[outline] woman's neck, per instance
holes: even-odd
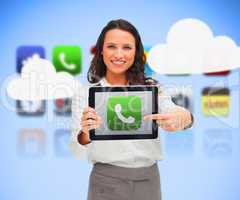
[[[121,75],[117,74],[116,76],[116,74],[112,74],[106,73],[106,77],[105,77],[108,83],[112,85],[127,85],[128,83],[127,78],[126,80],[126,76],[125,74]]]

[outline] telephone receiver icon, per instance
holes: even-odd
[[[64,52],[61,52],[59,55],[59,59],[61,63],[66,69],[71,70],[75,69],[76,67],[77,66],[73,63],[67,63],[65,60],[65,56]]]
[[[131,116],[130,116],[127,118],[123,116],[121,112],[122,108],[123,107],[119,104],[116,104],[114,108],[115,111],[117,116],[122,122],[127,123],[134,123],[135,122],[135,118],[134,118]]]

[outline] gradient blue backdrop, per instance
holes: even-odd
[[[45,49],[47,59],[52,60],[52,50],[55,45],[79,45],[83,51],[83,74],[77,77],[82,83],[86,83],[86,75],[91,57],[90,48],[95,42],[103,26],[111,19],[122,18],[129,20],[137,27],[142,37],[144,45],[149,46],[165,41],[166,35],[171,25],[178,20],[191,17],[203,20],[211,27],[215,35],[229,35],[239,46],[240,42],[240,15],[239,11],[240,5],[239,1],[228,0],[190,1],[129,1],[123,0],[119,1],[0,1],[0,23],[1,27],[0,46],[1,51],[0,56],[1,97],[0,116],[1,123],[0,140],[0,200],[45,200],[56,199],[61,200],[70,199],[74,200],[86,199],[89,174],[92,166],[85,160],[77,160],[66,153],[67,144],[67,137],[56,142],[56,129],[68,129],[70,122],[69,117],[59,117],[54,114],[52,101],[47,101],[47,112],[41,117],[21,117],[15,113],[15,102],[7,98],[5,94],[6,83],[9,76],[16,72],[16,48],[21,45],[42,45]],[[164,149],[165,159],[159,163],[163,197],[164,200],[240,200],[240,171],[239,98],[239,70],[234,70],[228,77],[210,77],[199,75],[180,77],[156,76],[159,82],[180,85],[191,85],[193,92],[193,111],[196,123],[193,129],[181,134],[170,135],[160,131]],[[217,82],[223,82],[231,88],[230,116],[226,119],[206,118],[201,111],[201,89],[215,84]],[[45,147],[40,155],[36,157],[22,156],[18,149],[18,138],[21,131],[27,128],[39,128],[45,133]]]

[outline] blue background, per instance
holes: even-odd
[[[45,49],[47,59],[52,60],[52,50],[54,46],[63,44],[68,45],[79,45],[83,51],[83,73],[77,77],[82,83],[86,83],[86,75],[91,58],[90,49],[95,42],[103,26],[111,19],[123,18],[133,23],[140,32],[144,45],[149,46],[165,42],[167,32],[173,23],[184,18],[197,18],[207,23],[216,35],[226,35],[230,37],[239,45],[240,41],[240,15],[239,11],[240,5],[237,0],[181,1],[128,1],[124,0],[118,1],[101,1],[1,1],[0,6],[1,10],[0,15],[1,34],[0,39],[0,81],[1,85],[0,118],[1,122],[0,141],[0,200],[9,200],[76,199],[86,199],[88,183],[88,177],[92,166],[85,160],[78,160],[70,156],[67,147],[68,138],[65,129],[69,128],[70,118],[66,116],[55,116],[53,102],[48,100],[46,113],[40,117],[21,117],[15,113],[15,101],[6,97],[5,90],[9,77],[16,72],[16,49],[22,45],[42,45]],[[240,171],[239,90],[239,70],[233,70],[227,77],[212,77],[201,75],[179,77],[155,76],[161,83],[177,85],[191,85],[193,93],[193,111],[195,118],[195,125],[193,129],[177,134],[167,134],[160,130],[164,152],[164,160],[159,162],[161,181],[161,186],[164,200],[240,200],[240,194],[239,187]],[[204,87],[213,85],[218,82],[225,83],[231,90],[230,113],[228,118],[205,118],[201,110],[201,92]],[[43,141],[41,152],[36,150],[36,144],[28,144],[28,149],[30,153],[22,154],[19,148],[19,139],[22,129],[42,129]],[[31,157],[31,151],[39,152]]]

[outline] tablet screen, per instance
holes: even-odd
[[[125,87],[127,88],[119,87],[94,87],[96,88],[90,89],[89,102],[92,103],[91,107],[94,107],[97,113],[102,119],[102,123],[100,127],[90,132],[91,139],[141,139],[156,138],[156,130],[157,126],[153,124],[153,121],[144,121],[143,117],[148,114],[157,113],[156,87]]]

